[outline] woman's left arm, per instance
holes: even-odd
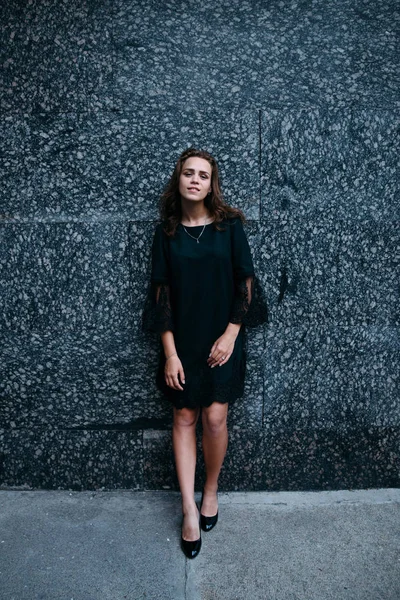
[[[252,275],[235,282],[235,294],[229,322],[224,333],[216,341],[212,347],[207,363],[212,367],[225,364],[233,353],[235,341],[238,335],[244,318],[250,307],[252,297],[254,281],[254,277]]]
[[[236,338],[239,333],[241,325],[250,306],[253,292],[254,276],[254,268],[249,244],[240,218],[235,218],[230,224],[231,253],[234,282],[234,295],[230,313],[229,322],[224,333],[216,341],[212,347],[209,358],[207,362],[211,366],[223,365],[228,361],[233,351]]]

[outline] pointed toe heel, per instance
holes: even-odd
[[[201,529],[206,532],[207,532],[214,528],[217,523],[218,519],[218,511],[215,515],[211,517],[207,517],[203,515],[201,515]]]
[[[191,541],[184,540],[181,532],[181,548],[183,552],[188,559],[193,559],[199,554],[201,547],[202,543],[201,534],[201,526],[200,529],[200,536],[197,540]],[[201,520],[199,507],[197,507],[199,511],[199,526]]]
[[[188,541],[184,540],[181,536],[181,547],[186,557],[190,559],[193,559],[199,554],[201,547],[202,542],[201,537],[197,540],[193,541]]]
[[[200,506],[200,524],[201,528],[204,532],[208,532],[212,530],[215,526],[217,524],[218,518],[218,512],[214,515],[210,517],[202,515],[201,512],[201,507],[203,502],[204,490],[203,491]]]

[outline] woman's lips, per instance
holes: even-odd
[[[188,191],[197,191],[198,193],[199,189],[197,188],[188,188]]]

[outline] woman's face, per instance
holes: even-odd
[[[183,164],[181,174],[179,180],[179,192],[182,199],[195,202],[202,201],[211,190],[211,185],[212,167],[208,161],[199,157],[189,157]]]

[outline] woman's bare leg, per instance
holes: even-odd
[[[194,497],[194,488],[196,461],[196,425],[199,415],[200,409],[178,409],[174,408],[174,417],[172,438],[175,463],[182,499],[182,511],[183,515],[182,534],[183,539],[187,541],[195,541],[200,537],[198,513]]]
[[[225,456],[228,443],[227,418],[228,404],[214,402],[211,406],[202,408],[203,439],[202,437],[203,452],[206,470],[206,478],[202,508],[201,512],[205,516],[214,516],[218,509],[217,495],[218,485],[218,479]]]

